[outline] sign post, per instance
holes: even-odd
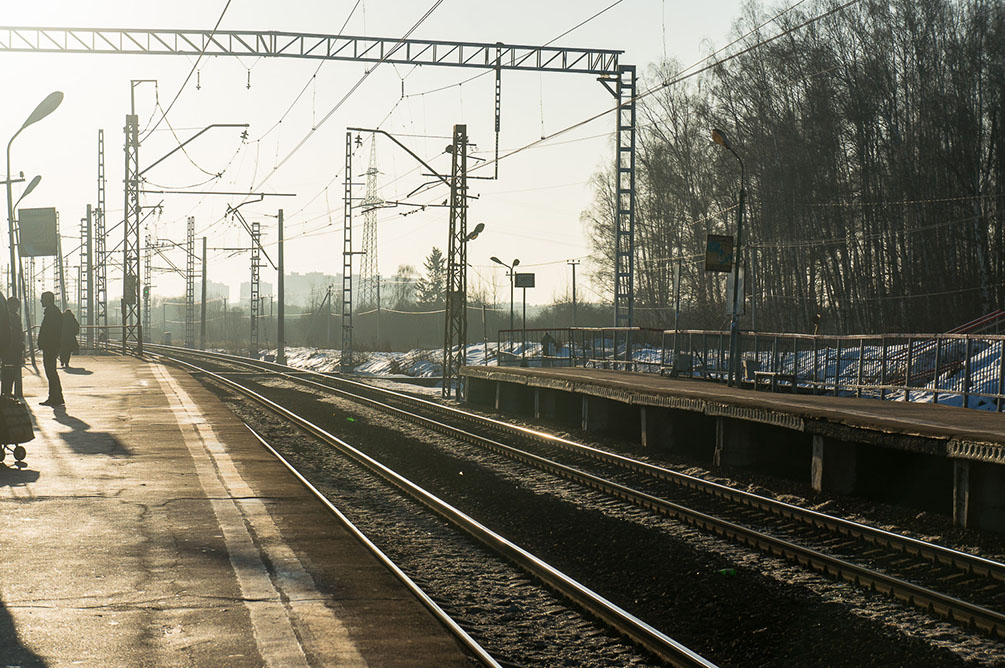
[[[521,366],[526,367],[526,348],[527,344],[526,327],[526,289],[535,287],[535,273],[514,273],[514,286],[522,289],[523,313],[522,336],[521,361]]]

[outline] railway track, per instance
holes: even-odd
[[[896,598],[916,607],[997,638],[1005,637],[1005,564],[732,488],[544,433],[352,380],[296,370],[265,362],[185,351],[209,359],[281,375],[290,380],[351,399],[519,461],[701,529],[823,573]]]
[[[488,547],[545,583],[591,615],[602,620],[619,634],[626,636],[637,645],[671,665],[692,668],[714,668],[715,665],[667,635],[599,595],[587,587],[473,519],[428,491],[413,483],[313,422],[222,373],[182,359],[178,350],[153,354],[213,379],[217,383],[252,400],[337,450],[398,488]],[[379,558],[400,575],[440,619],[465,642],[474,653],[480,650],[479,658],[486,665],[501,666],[474,642],[458,623],[447,615],[381,552],[373,545]],[[351,526],[351,522],[298,470],[262,437],[255,434],[291,472],[336,515]],[[206,355],[188,355],[189,360],[193,357],[214,358]],[[370,545],[370,541],[360,533],[362,540]],[[228,364],[238,363],[231,359]]]

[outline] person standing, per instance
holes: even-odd
[[[43,354],[43,366],[47,377],[49,396],[41,405],[52,406],[61,406],[65,403],[63,398],[61,385],[57,370],[57,364],[62,338],[61,332],[62,326],[62,314],[55,305],[54,294],[50,291],[41,293],[41,303],[44,308],[44,313],[38,336],[38,345]]]
[[[76,337],[80,330],[79,323],[70,309],[66,309],[62,316],[61,339],[59,357],[62,368],[66,369],[69,368],[69,361],[72,354],[79,352],[79,345]]]
[[[2,360],[2,370],[0,370],[0,395],[21,397],[22,393],[21,372],[23,365],[24,343],[24,332],[21,325],[20,306],[20,301],[17,297],[13,296],[6,301],[9,321],[9,343],[0,350],[0,360]]]

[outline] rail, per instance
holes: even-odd
[[[742,332],[739,338],[740,382],[749,387],[810,393],[947,404],[1002,412],[1005,407],[1005,336],[982,334],[906,334],[830,336],[781,333]],[[694,330],[662,330],[635,327],[567,328],[500,330],[497,348],[498,366],[577,366],[657,373],[677,377],[726,382],[730,366],[729,335],[726,331]]]

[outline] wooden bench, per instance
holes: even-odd
[[[778,372],[754,370],[754,387],[755,391],[762,384],[768,386],[773,393],[778,391],[780,381],[788,384],[788,391],[793,392],[795,391],[797,379],[795,375]]]

